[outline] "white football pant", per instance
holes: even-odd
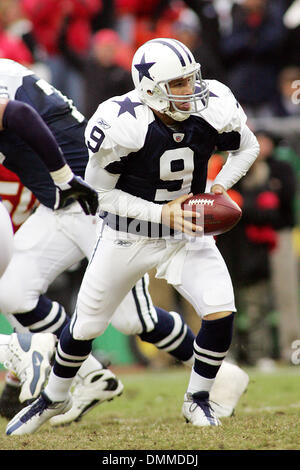
[[[186,240],[172,240],[143,238],[135,235],[122,234],[105,225],[97,242],[95,250],[84,276],[78,297],[76,310],[71,323],[72,334],[75,339],[92,339],[102,334],[109,324],[116,309],[133,287],[149,270],[156,268],[158,277],[166,279],[170,283],[192,304],[198,315],[202,317],[211,313],[226,311],[235,311],[233,287],[226,265],[215,244],[213,237],[203,237],[195,239],[190,243]]]
[[[1,239],[0,262],[0,278],[3,275],[12,257],[13,251],[13,229],[10,217],[8,212],[4,206],[2,202],[0,202],[0,229]]]
[[[0,282],[0,310],[18,330],[22,330],[19,323],[14,322],[13,314],[28,312],[35,308],[40,295],[44,294],[52,282],[64,271],[85,258],[90,258],[98,233],[102,226],[102,220],[97,216],[88,216],[84,214],[77,202],[68,208],[54,211],[42,205],[28,218],[15,234],[14,241],[14,253],[10,264]],[[147,331],[152,330],[156,322],[157,315],[148,291],[149,280],[147,275],[143,280],[138,280],[135,291],[135,297],[130,293],[119,307],[112,321],[112,325],[124,334],[140,334],[143,330],[139,315],[143,315],[143,322],[146,326]],[[2,263],[6,266],[6,260],[10,254],[10,250],[1,250]],[[6,233],[1,229],[1,238]]]

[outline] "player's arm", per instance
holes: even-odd
[[[0,124],[0,129],[13,131],[27,143],[40,157],[48,168],[49,172],[53,173],[55,178],[55,172],[65,167],[65,178],[71,178],[72,172],[68,166],[61,151],[58,146],[54,137],[40,115],[30,106],[23,102],[16,100],[1,99],[0,104],[0,111],[1,115]]]
[[[102,168],[98,165],[96,160],[89,160],[88,164],[86,168],[85,179],[90,184],[97,190],[99,198],[99,202],[101,210],[113,213],[123,217],[134,218],[155,223],[162,223],[176,230],[184,232],[192,236],[194,236],[202,232],[202,228],[191,222],[192,217],[196,217],[201,215],[191,211],[182,210],[181,205],[190,195],[184,195],[164,205],[151,202],[132,195],[116,188],[116,185],[120,175],[113,174]]]
[[[161,223],[161,217],[162,205],[154,203],[132,195],[116,188],[117,183],[120,175],[111,173],[97,164],[97,161],[90,159],[87,165],[85,175],[85,179],[89,184],[95,188],[98,193],[99,201],[101,210],[113,213],[123,217],[136,218],[156,223]]]
[[[97,196],[95,191],[79,178],[75,176],[66,161],[61,150],[49,128],[34,108],[20,101],[0,98],[0,131],[7,130],[13,131],[27,143],[37,154],[45,164],[55,184],[58,188],[55,209],[63,207],[69,199],[77,199],[85,212],[95,214],[97,209]]]
[[[231,151],[223,167],[213,182],[210,190],[215,193],[226,191],[236,184],[247,172],[256,159],[259,153],[259,144],[253,132],[246,125],[242,127],[239,150]]]

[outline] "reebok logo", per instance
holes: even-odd
[[[125,240],[116,240],[113,242],[117,245],[125,247],[131,246],[133,242]]]

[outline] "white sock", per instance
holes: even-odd
[[[201,391],[205,391],[210,392],[211,389],[215,380],[213,377],[213,379],[209,379],[201,376],[194,371],[194,369],[191,370],[190,380],[188,385],[187,392],[194,393]]]
[[[91,353],[86,360],[83,363],[80,368],[78,372],[78,375],[80,375],[80,377],[86,377],[89,373],[94,372],[94,371],[103,369],[103,366]]]
[[[74,378],[63,378],[57,376],[51,371],[48,382],[45,388],[45,392],[48,397],[51,401],[64,401],[72,384]],[[82,377],[86,377],[90,373],[99,370],[103,369],[103,366],[91,353],[86,360],[82,364],[77,374]]]
[[[49,399],[54,402],[58,402],[66,400],[70,388],[73,381],[73,377],[69,378],[64,378],[56,376],[52,369],[51,371],[48,382],[44,390],[44,391]]]

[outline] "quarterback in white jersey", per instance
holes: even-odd
[[[113,98],[101,104],[89,122],[85,133],[89,156],[85,179],[97,190],[105,223],[82,282],[70,330],[65,329],[60,337],[58,352],[46,388],[37,402],[15,417],[7,427],[7,434],[23,434],[33,432],[68,404],[68,391],[77,367],[90,349],[92,340],[104,332],[111,320],[115,310],[139,279],[152,269],[156,269],[157,277],[166,279],[186,299],[192,304],[203,321],[194,342],[194,362],[182,409],[185,419],[196,426],[220,425],[220,421],[209,398],[215,379],[230,346],[235,308],[233,287],[226,265],[211,236],[203,236],[203,228],[191,220],[192,212],[182,209],[181,205],[189,195],[205,192],[208,161],[215,149],[230,152],[226,163],[212,185],[211,192],[224,193],[245,174],[257,156],[259,148],[255,137],[246,124],[246,116],[229,89],[217,81],[202,81],[199,65],[185,45],[173,39],[162,38],[149,41],[136,51],[132,64],[132,73],[135,89],[125,95]]]
[[[40,203],[37,209],[19,228],[14,238],[14,253],[8,268],[6,268],[12,254],[12,237],[10,221],[4,207],[0,218],[2,247],[0,258],[1,271],[5,271],[0,281],[0,309],[18,332],[30,331],[35,334],[49,332],[53,333],[58,337],[66,324],[70,321],[62,305],[46,296],[47,288],[59,274],[85,257],[89,258],[96,240],[98,216],[86,216],[78,203],[74,203],[63,209],[53,210],[56,198],[56,188],[45,167],[38,157],[40,153],[52,162],[56,154],[53,150],[53,146],[45,144],[40,135],[41,117],[51,131],[62,151],[64,157],[75,175],[83,177],[88,159],[88,150],[85,144],[84,133],[87,123],[83,115],[73,106],[72,102],[47,82],[34,74],[31,70],[9,59],[0,59],[0,112],[7,102],[3,130],[0,123],[0,160],[2,164],[0,179],[0,195],[11,210],[13,219],[22,194],[22,208],[29,197],[23,198],[25,188],[27,196],[30,192]],[[117,310],[111,324],[124,334],[139,335],[142,340],[156,345],[161,351],[165,351],[178,360],[191,366],[193,351],[193,333],[180,314],[153,306],[148,290],[148,277],[144,276],[135,286]],[[123,386],[109,369],[105,369],[91,354],[77,375],[73,390],[73,407],[66,415],[56,416],[51,423],[55,425],[77,420],[97,403],[118,396]],[[11,374],[6,374],[6,383],[0,398],[0,415],[10,419],[22,407],[19,398],[21,388],[16,386],[16,379],[12,381]],[[238,368],[226,363],[218,375],[220,383],[230,383],[229,377],[238,372],[242,380],[240,391],[227,410],[227,414],[231,413],[245,386],[243,381],[245,374]],[[7,110],[12,117],[12,108],[18,108],[18,119],[10,119],[11,126],[7,126]],[[223,413],[227,404],[224,392],[220,398],[217,391],[215,398],[222,406]],[[33,118],[19,119],[22,108],[33,113]],[[5,335],[3,341],[5,346],[8,340]],[[39,338],[34,343],[35,347]]]
[[[14,237],[14,251],[11,261],[8,266],[12,251],[7,243],[12,242],[11,223],[3,206],[1,220],[2,253],[0,257],[1,271],[5,271],[0,281],[0,310],[18,332],[52,332],[58,337],[69,319],[62,305],[48,298],[45,291],[57,276],[71,266],[90,256],[97,237],[98,216],[86,216],[80,204],[74,201],[66,207],[54,210],[57,192],[45,165],[38,158],[40,153],[52,162],[55,157],[65,158],[75,175],[83,177],[88,159],[88,151],[83,137],[87,123],[86,119],[73,105],[71,101],[47,82],[34,74],[31,70],[9,59],[0,59],[0,116],[3,103],[7,104],[3,129],[0,121],[0,158],[3,168],[0,176],[3,200],[9,207],[18,201],[13,199],[12,188],[17,189],[20,184],[9,180],[17,173],[24,187],[31,192],[40,203],[37,209],[21,226]],[[179,314],[154,307],[148,291],[148,279],[146,275],[137,284],[118,309],[112,322],[113,326],[125,334],[139,334],[144,341],[159,343],[159,347],[183,362],[190,362],[192,355],[193,334]],[[81,369],[73,393],[73,407],[67,415],[56,420],[56,424],[76,420],[98,402],[118,396],[123,386],[109,369],[105,369],[91,354]],[[0,399],[0,415],[8,418],[12,417],[20,407],[16,389],[7,382]],[[7,108],[10,112],[15,107],[31,111],[36,119],[35,123],[29,118],[12,120],[13,130],[7,124]],[[49,135],[60,146],[58,157],[51,146],[40,139],[40,123],[42,119]]]

